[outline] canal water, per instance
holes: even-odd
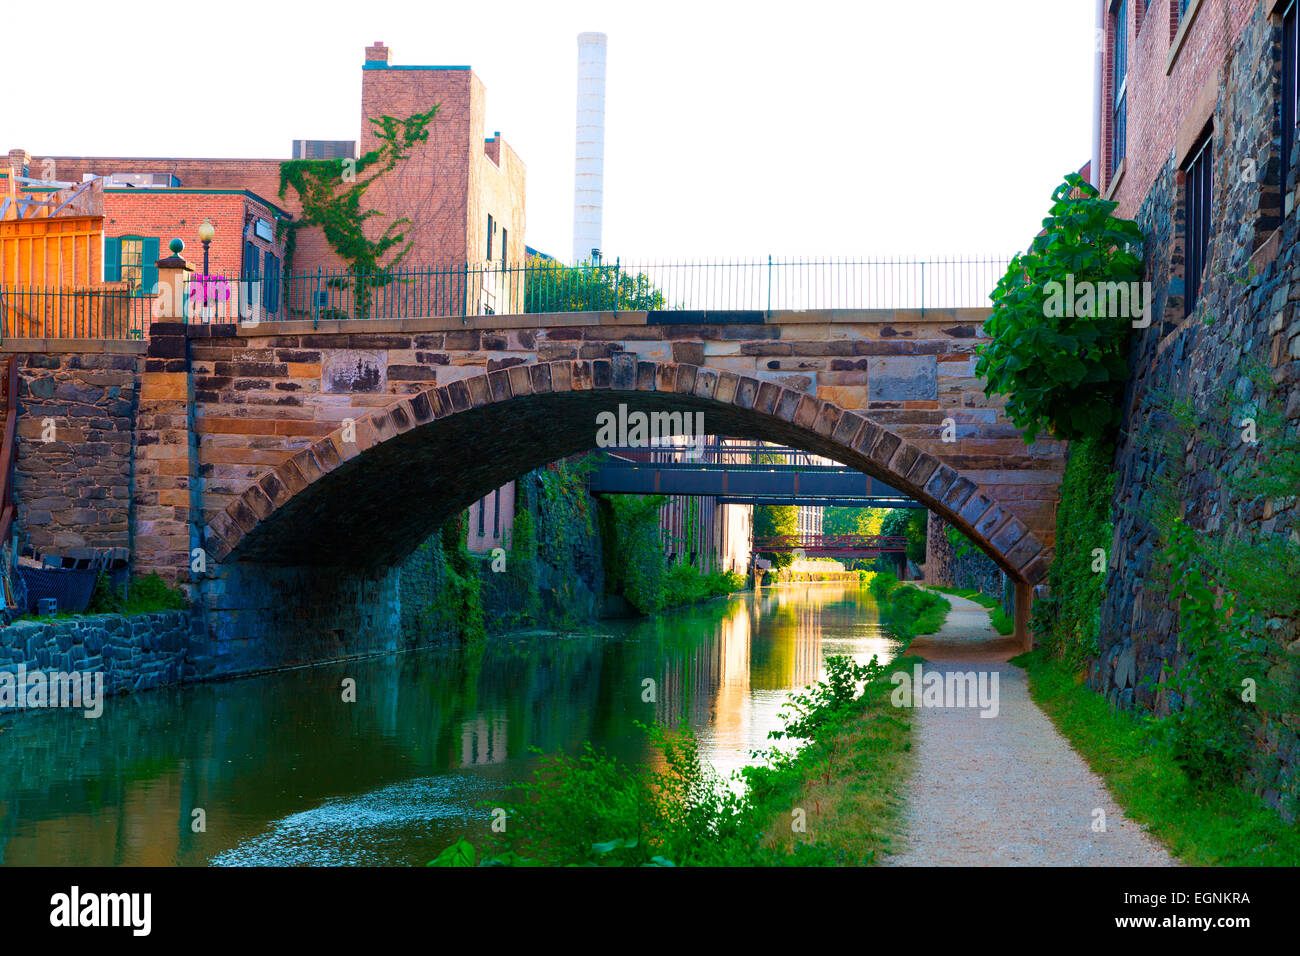
[[[78,712],[26,712],[0,718],[0,863],[12,865],[423,865],[460,836],[480,846],[489,830],[491,806],[508,805],[507,784],[529,780],[540,759],[532,750],[577,752],[587,739],[625,761],[648,761],[654,754],[634,722],[687,723],[697,732],[703,754],[724,777],[751,761],[750,751],[767,748],[788,694],[823,676],[826,655],[890,659],[899,647],[881,627],[869,591],[854,584],[796,584],[761,590],[639,622],[605,622],[579,635],[530,634],[492,640],[476,666],[457,651],[427,651],[111,698],[99,719],[86,719]],[[343,702],[346,678],[356,680],[356,703]],[[203,812],[206,831],[192,832],[196,809]]]

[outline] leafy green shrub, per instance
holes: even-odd
[[[861,685],[884,676],[885,670],[875,655],[868,664],[858,664],[850,656],[834,655],[826,658],[827,678],[814,684],[803,693],[794,694],[781,713],[784,728],[770,733],[775,739],[786,738],[814,739],[828,726],[840,724],[848,715],[848,710],[857,702]]]
[[[102,573],[97,577],[87,613],[93,614],[110,613],[127,615],[172,610],[181,610],[187,607],[186,595],[177,587],[170,586],[155,571],[147,575],[135,578],[127,588],[114,589],[107,574]]]
[[[444,622],[450,626],[462,644],[471,647],[481,646],[486,639],[486,626],[481,595],[481,582],[477,559],[467,550],[467,532],[466,513],[462,512],[445,524],[441,530],[441,541],[446,560],[446,575],[436,609]]]
[[[526,312],[653,311],[665,309],[665,297],[646,274],[624,271],[619,266],[587,263],[571,266],[540,256],[532,256],[526,262],[524,282]]]
[[[874,576],[870,587],[878,605],[881,618],[899,638],[906,639],[917,635],[935,633],[943,626],[950,608],[949,603],[939,595],[902,583],[892,573],[880,572]]]
[[[986,395],[1008,395],[1006,413],[1030,442],[1044,429],[1062,440],[1110,436],[1121,420],[1123,387],[1128,374],[1127,351],[1134,318],[1130,284],[1141,282],[1144,268],[1139,251],[1144,238],[1136,223],[1112,216],[1118,204],[1101,200],[1096,189],[1074,173],[1053,191],[1051,210],[1043,234],[1035,238],[1028,252],[1016,256],[991,297],[995,308],[984,328],[992,340],[980,350],[975,374],[984,378]],[[1129,302],[1128,314],[1111,315],[1109,290],[1117,290],[1124,283],[1124,300]],[[1063,302],[1064,296],[1073,290],[1092,290],[1093,301]]]
[[[664,608],[681,606],[743,590],[747,584],[745,578],[734,572],[713,572],[703,575],[692,565],[679,564],[669,568],[666,576],[662,604]]]
[[[850,657],[827,658],[828,677],[788,702],[784,730],[772,732],[773,738],[792,737],[809,742],[796,753],[775,749],[764,754],[767,763],[745,768],[741,775],[749,785],[742,793],[730,788],[701,756],[694,733],[686,726],[671,734],[658,727],[643,727],[662,760],[628,766],[587,744],[576,758],[561,754],[545,757],[530,783],[511,786],[523,799],[511,809],[507,827],[481,861],[473,846],[462,840],[444,850],[430,866],[557,865],[640,866],[739,866],[855,862],[833,859],[820,847],[802,843],[789,853],[770,848],[763,839],[775,814],[788,815],[790,795],[811,771],[828,773],[843,761],[836,735],[862,711],[869,691],[873,700],[886,700],[890,686],[877,659],[859,666]]]
[[[661,602],[663,607],[674,607],[694,603],[708,596],[704,578],[695,567],[684,564],[678,564],[669,568],[666,577],[663,597]]]
[[[666,500],[664,496],[626,496],[605,497],[602,515],[604,544],[606,551],[606,588],[610,593],[621,594],[632,607],[644,614],[652,614],[662,609],[667,571],[658,513]]]
[[[907,538],[906,557],[919,565],[926,561],[926,546],[928,530],[928,512],[921,509],[891,509],[882,520],[880,534],[887,536],[898,536]]]
[[[1195,786],[1214,786],[1236,782],[1245,772],[1250,746],[1250,725],[1253,707],[1243,695],[1244,681],[1259,674],[1259,654],[1264,648],[1256,647],[1243,627],[1244,619],[1236,613],[1237,595],[1227,594],[1220,601],[1204,576],[1206,561],[1193,530],[1179,519],[1172,530],[1170,540],[1161,558],[1174,572],[1172,597],[1179,606],[1180,635],[1195,657],[1169,676],[1168,687],[1181,698],[1183,705],[1173,710],[1165,726],[1173,755]]]
[[[790,537],[799,535],[798,520],[798,509],[793,506],[769,506],[763,505],[753,507],[753,534],[755,538]],[[789,567],[793,564],[794,556],[789,552],[764,552],[760,555],[770,562],[773,569],[778,570]],[[759,458],[770,458],[775,456],[759,455]]]

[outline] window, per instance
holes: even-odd
[[[256,245],[250,241],[245,241],[244,246],[242,280],[249,282],[256,282],[260,277],[260,271],[259,267],[260,259],[259,251]]]
[[[1184,315],[1190,315],[1197,303],[1208,250],[1212,188],[1212,139],[1208,139],[1195,151],[1185,170],[1185,272]]]
[[[507,268],[508,262],[508,230],[503,228],[501,231],[502,238],[501,247],[501,264],[503,270]]]
[[[120,279],[127,283],[128,289],[134,294],[138,295],[143,281],[142,269],[143,263],[143,240],[136,238],[123,238],[121,242]]]
[[[1281,112],[1281,127],[1282,189],[1286,189],[1297,125],[1300,121],[1300,111],[1297,107],[1300,94],[1300,83],[1298,79],[1298,52],[1300,48],[1300,3],[1292,0],[1283,18],[1282,46],[1283,50]]]
[[[477,525],[477,534],[480,539],[485,536],[485,516],[486,498],[479,500],[477,507],[478,512]]]
[[[104,241],[104,281],[109,282],[125,282],[132,295],[143,297],[156,294],[158,278],[159,239],[152,237],[125,236],[121,237],[106,237]]]
[[[486,255],[485,261],[491,262],[493,258],[493,243],[495,228],[495,222],[492,216],[488,215]]]
[[[497,539],[500,535],[500,522],[499,518],[501,493],[499,488],[494,491],[493,518],[493,537]]]
[[[1112,105],[1112,143],[1110,161],[1110,179],[1114,177],[1126,155],[1127,121],[1126,101],[1128,0],[1120,0],[1114,7],[1112,69],[1113,100]]]
[[[270,314],[277,314],[281,295],[280,286],[280,272],[281,264],[279,258],[268,250],[264,254],[264,262],[262,302],[264,311]]]

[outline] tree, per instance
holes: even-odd
[[[906,557],[919,565],[924,563],[926,556],[926,541],[928,530],[928,512],[922,509],[891,509],[883,519],[880,533],[886,536],[899,536],[907,538]]]
[[[889,509],[856,507],[841,507],[829,506],[823,510],[823,532],[828,535],[850,535],[873,536],[882,534],[881,526],[885,516],[889,513]],[[844,559],[844,566],[850,570],[861,568],[869,570],[873,564],[861,559]]]
[[[1095,188],[1073,173],[1053,193],[1050,214],[1028,251],[1015,257],[991,297],[995,308],[984,326],[992,341],[981,348],[975,374],[985,379],[987,396],[1007,395],[1006,413],[1030,443],[1043,430],[1062,440],[1110,436],[1122,420],[1122,397],[1128,372],[1127,351],[1132,328],[1150,320],[1150,296],[1143,284],[1142,233],[1136,223],[1112,216],[1118,204],[1101,200]]]
[[[665,308],[664,296],[645,274],[625,272],[617,265],[584,264],[576,266],[567,266],[553,259],[534,255],[527,262],[525,273],[525,312],[532,313],[607,311],[657,311]]]
[[[798,535],[798,508],[794,506],[755,506],[753,514],[753,534],[756,539],[773,537]],[[793,555],[789,553],[771,553],[765,552],[760,555],[770,561],[773,567],[779,569],[789,567],[793,562]]]
[[[823,532],[829,535],[880,535],[882,522],[890,510],[885,508],[841,507],[830,506],[824,509]]]

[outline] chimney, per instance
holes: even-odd
[[[29,167],[31,159],[30,153],[23,149],[11,149],[8,153],[8,165],[10,169],[14,171],[14,175],[21,177],[27,177],[29,174]]]
[[[377,41],[373,44],[365,49],[365,59],[367,63],[376,62],[380,62],[387,66],[390,62],[390,53],[389,48],[384,45],[382,41]]]
[[[575,163],[574,228],[574,262],[579,263],[593,259],[593,250],[601,248],[602,221],[606,56],[607,36],[603,33],[584,32],[578,35],[579,56],[578,61],[577,124]]]

